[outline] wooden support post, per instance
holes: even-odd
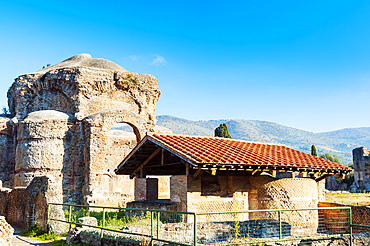
[[[189,176],[190,172],[190,164],[188,163],[186,163],[186,176]]]
[[[162,148],[161,155],[161,166],[165,165],[164,164],[164,151]]]

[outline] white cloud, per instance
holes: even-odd
[[[164,57],[162,56],[160,56],[156,54],[156,56],[155,54],[156,58],[154,58],[150,65],[153,65],[158,66],[164,64],[166,64],[166,61]]]
[[[140,56],[133,55],[128,57],[130,58],[130,59],[134,61],[137,61],[139,57]]]

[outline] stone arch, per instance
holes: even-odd
[[[84,194],[85,202],[104,204],[106,200],[106,194],[100,189],[91,189],[91,187],[104,187],[106,181],[104,175],[106,166],[105,159],[107,152],[106,147],[108,131],[109,131],[115,123],[126,123],[132,127],[136,136],[137,143],[149,132],[153,132],[155,127],[154,122],[138,115],[131,111],[124,109],[111,109],[101,111],[88,116],[83,120],[85,127],[85,137],[87,141],[85,141],[85,161],[86,169],[85,184],[90,184],[85,187]]]
[[[100,132],[101,136],[106,136],[109,130],[117,123],[125,123],[129,125],[133,128],[135,134],[138,142],[145,136],[147,132],[153,132],[155,126],[153,121],[146,119],[131,111],[124,109],[110,109],[108,110],[104,110],[97,113],[92,114],[85,118],[85,120],[91,127],[95,127],[100,128]]]
[[[17,78],[15,83],[11,86],[8,92],[8,100],[9,108],[12,114],[17,114],[22,119],[26,117],[28,113],[46,109],[52,109],[67,113],[75,113],[77,109],[78,93],[76,85],[59,74],[52,74],[48,72],[27,85],[28,84],[21,83],[24,78],[21,76]],[[44,104],[46,105],[39,105]]]

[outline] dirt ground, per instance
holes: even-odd
[[[343,192],[345,193],[337,192],[327,192],[326,195],[326,201],[329,202],[344,203],[342,204],[353,205],[370,206],[370,193],[355,193]]]

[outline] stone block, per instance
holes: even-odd
[[[78,219],[77,222],[78,223],[86,225],[97,226],[98,226],[98,223],[96,218],[94,217],[82,217]],[[84,228],[88,228],[88,226],[82,226],[83,229]],[[81,227],[81,226],[77,226],[80,227]]]

